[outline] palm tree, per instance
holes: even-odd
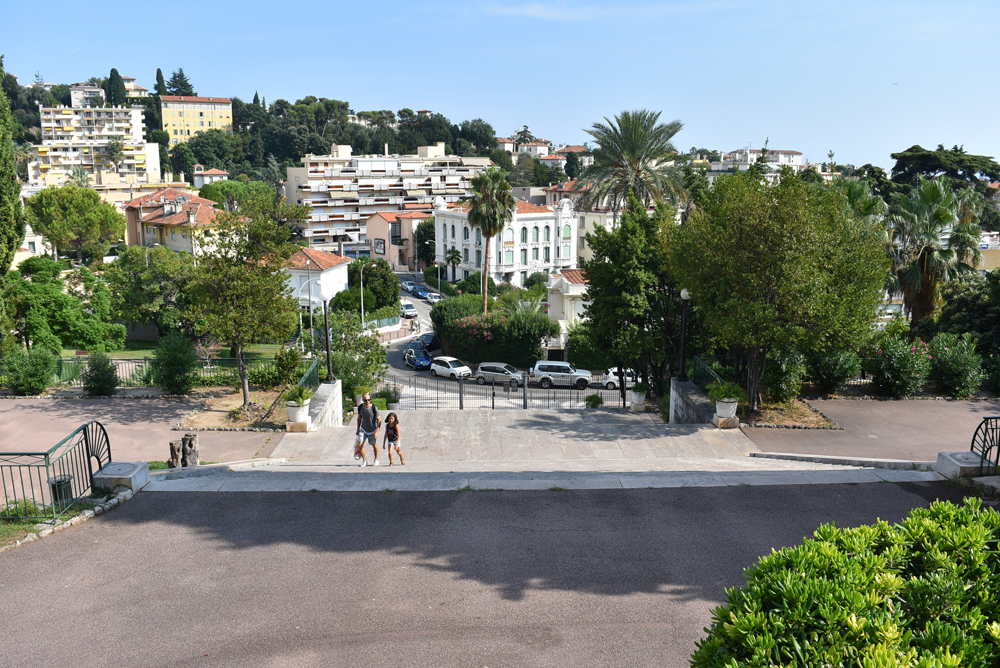
[[[472,180],[473,194],[469,202],[468,220],[470,225],[480,230],[485,240],[485,249],[482,276],[483,313],[487,313],[490,252],[490,244],[493,237],[501,233],[512,220],[516,207],[516,200],[502,170],[493,167],[478,174]]]
[[[118,173],[119,165],[124,158],[124,137],[121,135],[112,135],[109,139],[107,150],[107,158],[113,165],[116,173]]]
[[[456,279],[456,271],[457,265],[461,263],[462,259],[462,254],[455,248],[453,247],[447,251],[445,257],[446,264],[452,266],[452,282],[454,283]]]
[[[14,145],[14,155],[18,177],[25,181],[29,180],[27,167],[34,156],[34,151],[31,145],[27,143],[18,143]]]
[[[585,210],[597,205],[607,205],[616,213],[623,208],[630,190],[647,207],[657,200],[668,200],[675,202],[684,195],[683,180],[680,171],[671,163],[676,150],[671,141],[672,137],[683,128],[683,124],[677,120],[664,124],[658,122],[661,113],[643,109],[620,112],[613,121],[605,118],[605,123],[596,123],[587,131],[600,146],[593,152],[594,162],[581,172],[573,189],[574,194],[580,194],[579,207]]]
[[[957,195],[942,178],[928,179],[921,177],[917,186],[906,196],[898,195],[894,198],[891,215],[888,220],[890,235],[890,251],[892,258],[892,291],[903,295],[904,308],[910,313],[911,326],[932,314],[939,299],[940,286],[958,276],[975,271],[975,266],[983,260],[979,246],[981,230],[976,222],[979,203],[965,194]]]
[[[69,174],[66,178],[66,183],[78,186],[84,188],[90,187],[90,175],[86,168],[80,165],[73,166]]]

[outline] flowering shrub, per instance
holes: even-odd
[[[935,337],[929,347],[931,358],[931,380],[939,387],[942,392],[950,396],[961,397],[969,396],[977,392],[983,379],[982,359],[975,351],[976,340],[971,334],[959,335],[944,333]]]
[[[814,353],[808,356],[807,366],[810,379],[816,384],[823,393],[828,394],[834,393],[841,389],[847,382],[860,376],[861,372],[861,364],[859,356],[852,351],[835,353]]]
[[[895,397],[911,396],[921,390],[923,383],[928,380],[932,356],[926,343],[920,340],[910,342],[903,338],[895,337],[885,337],[879,344],[872,362],[872,383],[878,392]]]

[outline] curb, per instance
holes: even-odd
[[[806,395],[801,397],[804,401],[813,400],[840,401],[868,401],[891,402],[920,401],[967,401],[972,402],[993,401],[997,401],[1000,397],[978,396],[962,398],[958,397],[942,396],[887,397],[870,395],[865,395],[858,397],[853,396],[831,395]]]
[[[828,455],[818,455],[791,453],[751,452],[749,456],[757,458],[797,461],[848,466],[867,468],[879,468],[903,470],[934,471],[935,461],[904,460]]]
[[[222,472],[251,470],[260,467],[280,464],[285,462],[286,458],[264,458],[244,460],[179,469],[164,469],[150,472],[150,481],[157,481],[201,477]]]
[[[199,398],[188,395],[170,395],[144,394],[142,395],[91,396],[60,397],[49,395],[4,395],[0,396],[0,400],[58,400],[62,401],[85,400],[134,400],[157,399],[195,399]]]

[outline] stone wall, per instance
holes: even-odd
[[[310,403],[309,410],[310,426],[314,429],[324,427],[338,427],[343,426],[342,381],[338,379],[331,383],[322,383],[316,391]]]
[[[714,404],[708,398],[693,382],[687,381],[681,382],[672,376],[671,380],[670,407],[670,424],[700,424],[711,423],[715,412]]]

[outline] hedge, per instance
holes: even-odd
[[[428,267],[423,270],[424,280],[427,285],[434,288],[440,293],[447,296],[456,296],[458,293],[456,286],[446,281],[446,267],[441,267],[442,279],[439,286],[436,267]]]
[[[831,524],[822,525],[805,543],[766,555],[744,573],[746,587],[726,591],[727,603],[713,610],[708,636],[699,643],[690,663],[697,668],[808,666],[910,667],[914,668],[992,666],[1000,660],[1000,553],[996,550],[1000,532],[1000,514],[971,497],[962,506],[936,501],[928,508],[917,508],[899,525],[883,522],[851,529],[839,529]]]

